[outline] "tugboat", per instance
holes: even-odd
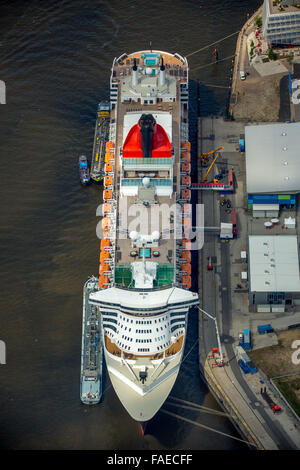
[[[87,159],[84,155],[81,155],[79,158],[79,172],[80,180],[81,184],[85,186],[89,184],[90,182],[90,172],[89,165]]]

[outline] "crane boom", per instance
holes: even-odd
[[[206,173],[202,180],[202,183],[205,183],[207,181],[207,177],[213,166],[215,162],[220,154],[221,153],[217,153],[217,154],[213,160],[211,164],[206,172]]]
[[[207,162],[208,159],[206,158],[210,155],[220,150],[224,149],[224,147],[223,146],[219,147],[221,148],[215,149],[207,153],[204,153],[200,155],[199,156],[200,159]]]

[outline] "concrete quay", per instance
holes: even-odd
[[[212,348],[217,346],[216,334],[214,324],[209,318],[199,314],[199,361],[200,371],[211,391],[222,407],[230,413],[231,419],[249,444],[250,448],[289,450],[300,449],[300,423],[292,414],[288,406],[276,394],[271,384],[261,371],[252,376],[243,374],[237,362],[235,347],[238,343],[238,333],[249,326],[253,331],[263,318],[264,322],[268,322],[268,314],[260,314],[249,310],[247,286],[242,289],[236,289],[236,284],[242,284],[240,271],[247,271],[247,266],[242,264],[240,252],[247,250],[247,234],[265,234],[264,219],[254,221],[248,212],[247,205],[245,173],[245,155],[236,150],[240,134],[244,134],[244,122],[226,121],[221,117],[199,118],[198,127],[198,150],[199,154],[224,146],[213,173],[219,173],[224,168],[233,169],[236,185],[234,194],[222,196],[214,191],[198,191],[198,203],[204,204],[204,226],[218,226],[221,222],[229,222],[231,217],[220,204],[222,198],[229,199],[237,214],[238,237],[227,242],[220,240],[219,235],[208,231],[204,233],[204,245],[199,254],[199,276],[198,280],[200,307],[211,315],[216,316],[221,337],[221,346],[228,364],[222,367],[213,367],[214,359],[210,358]],[[289,324],[299,322],[300,312],[292,310],[284,315],[275,315],[271,322],[277,322],[278,329],[285,329]],[[282,411],[275,415],[260,395],[260,388],[265,386]],[[212,257],[214,270],[207,271],[207,257]],[[198,182],[203,176],[204,168],[198,164]],[[298,210],[295,215],[297,220],[296,227],[300,227],[300,218]],[[265,346],[259,344],[259,338],[256,338],[258,347]],[[284,218],[287,214],[281,214],[279,218]],[[265,338],[270,342],[274,340]]]

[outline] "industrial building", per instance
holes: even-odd
[[[300,17],[299,0],[281,0],[280,2],[272,0],[264,0],[262,18],[262,31],[264,39],[266,39],[271,47],[283,47],[289,45],[300,45]]]
[[[277,217],[281,208],[294,209],[296,202],[296,195],[300,190],[300,170],[299,147],[300,123],[276,123],[272,124],[245,126],[246,183],[248,199],[248,209],[253,211],[253,217]]]
[[[284,312],[287,305],[300,305],[300,280],[298,250],[298,242],[297,235],[269,236],[252,235],[248,237],[248,268],[249,290],[249,302],[257,312]]]

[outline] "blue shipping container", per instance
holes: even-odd
[[[249,350],[251,346],[250,333],[250,332],[249,328],[244,328],[244,338],[243,345],[244,349]]]
[[[273,329],[271,324],[266,324],[264,325],[258,325],[257,330],[258,328],[258,333],[261,334],[270,333],[268,332],[273,332]]]

